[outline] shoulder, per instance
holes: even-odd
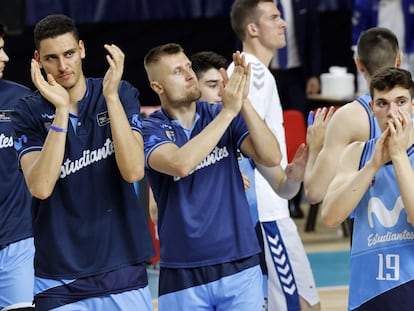
[[[2,79],[0,81],[0,85],[3,89],[5,87],[9,88],[16,89],[28,92],[31,92],[30,88],[27,87],[23,85],[13,81]]]
[[[367,112],[363,106],[359,102],[355,100],[337,109],[334,114],[328,126],[327,131],[340,131],[347,134],[350,139],[350,142],[357,140],[366,141],[370,136],[370,132],[369,117]]]

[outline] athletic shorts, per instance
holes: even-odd
[[[262,311],[263,299],[264,301],[262,286],[263,275],[259,264],[242,271],[219,279],[211,282],[162,295],[158,299],[158,311],[182,311],[187,310],[196,311],[200,310],[205,311]]]
[[[13,304],[25,302],[33,302],[34,271],[34,265],[33,261],[34,257],[34,243],[33,238],[29,238],[13,243],[0,250],[0,309]]]
[[[310,264],[304,248],[295,223],[291,218],[286,218],[275,221],[262,223],[264,242],[265,257],[268,274],[268,311],[277,311],[300,310],[299,295],[312,306],[319,302],[319,298]]]
[[[140,289],[132,290],[116,294],[112,294],[107,296],[98,297],[85,299],[80,301],[68,304],[55,308],[51,309],[51,311],[79,311],[104,310],[119,311],[130,310],[149,311],[153,311],[152,297],[148,286]]]

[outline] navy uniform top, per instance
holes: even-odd
[[[161,145],[167,143],[173,143],[180,147],[202,131],[216,116],[222,108],[221,104],[212,104],[196,101],[196,119],[191,129],[184,129],[177,120],[170,119],[163,110],[156,111],[143,121],[144,148],[146,157],[146,167],[149,179],[158,207],[158,231],[160,239],[160,263],[162,267],[179,268],[194,268],[230,262],[251,256],[260,252],[260,250],[252,222],[237,159],[237,150],[241,143],[248,133],[244,122],[240,115],[234,119],[216,146],[210,153],[188,176],[180,178],[164,174],[151,169],[148,165],[148,158],[152,151]]]
[[[22,172],[19,170],[16,153],[13,147],[11,112],[15,103],[22,97],[31,93],[30,89],[14,82],[0,79],[0,172],[1,176],[0,181],[0,248],[9,244],[32,236],[32,232],[30,210],[31,197],[26,185]]]
[[[35,257],[35,268],[36,276],[55,279],[65,279],[80,278],[114,270],[130,265],[145,261],[154,255],[152,242],[144,210],[140,206],[132,183],[128,183],[122,178],[116,163],[108,111],[102,91],[102,79],[86,79],[87,91],[83,99],[79,102],[76,129],[69,123],[64,157],[60,177],[50,197],[44,200],[34,199],[32,207],[34,232],[36,252]],[[48,126],[53,122],[56,108],[37,92],[31,96],[20,100],[12,116],[15,133],[15,145],[19,159],[27,152],[41,150],[47,135]],[[132,129],[136,131],[140,130],[138,90],[122,80],[119,87],[120,98]]]

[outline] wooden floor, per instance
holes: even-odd
[[[300,219],[294,219],[301,237],[306,251],[309,252],[338,251],[349,250],[350,245],[348,237],[344,237],[341,227],[335,228],[328,228],[322,224],[319,214],[318,216],[314,232],[304,232],[306,218]],[[342,287],[324,288],[320,288],[319,292],[321,304],[321,311],[347,311],[347,305],[348,289],[347,285]],[[304,212],[306,217],[309,208],[308,204],[302,204],[302,209]],[[156,301],[154,301],[154,311],[158,310]]]

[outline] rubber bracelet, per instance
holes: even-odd
[[[53,131],[65,133],[67,132],[67,128],[62,128],[52,125],[50,125],[49,128],[51,130],[55,130]]]

